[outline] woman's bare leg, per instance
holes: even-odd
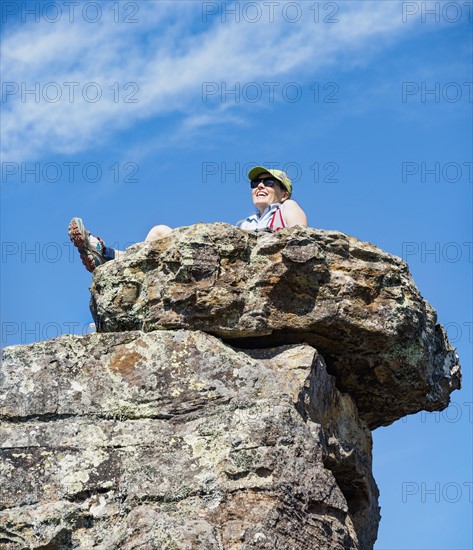
[[[145,240],[147,242],[154,241],[163,238],[167,236],[172,232],[172,228],[168,226],[164,225],[157,225],[152,228],[149,232]]]
[[[69,224],[68,231],[71,240],[80,253],[81,260],[89,272],[93,272],[99,265],[111,260],[118,259],[122,256],[123,252],[106,246],[102,239],[91,234],[85,227],[81,218],[73,218]],[[157,225],[150,230],[145,240],[149,242],[153,241],[166,237],[172,232],[171,228],[165,225]]]

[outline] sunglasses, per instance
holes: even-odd
[[[252,180],[250,183],[251,188],[254,189],[258,187],[262,182],[265,187],[273,187],[278,183],[276,179],[270,178],[266,178],[264,179],[256,180]]]

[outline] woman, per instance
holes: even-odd
[[[304,212],[295,201],[290,198],[292,194],[292,182],[285,172],[258,166],[249,171],[249,176],[253,202],[257,209],[256,213],[237,223],[237,227],[245,230],[266,231],[270,232],[298,225],[307,228],[307,219]],[[88,271],[92,272],[100,265],[108,261],[118,258],[121,252],[106,246],[102,239],[88,232],[80,218],[73,218],[69,225],[69,235],[72,242],[78,249],[83,263]],[[168,235],[173,231],[170,227],[163,225],[152,227],[145,240],[150,241],[157,240]]]
[[[258,212],[237,223],[238,227],[247,230],[255,230],[276,231],[283,228],[299,225],[307,228],[307,219],[304,212],[295,201],[290,199],[292,192],[292,183],[285,172],[258,166],[251,169],[248,175],[252,191],[252,198]]]

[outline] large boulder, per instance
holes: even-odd
[[[133,246],[117,261],[106,263],[94,272],[91,307],[98,330],[104,332],[135,330],[180,329],[203,330],[241,348],[263,348],[291,343],[306,343],[317,348],[326,360],[329,372],[336,376],[337,387],[353,397],[363,419],[371,429],[388,424],[406,415],[423,410],[441,410],[448,405],[450,392],[460,387],[460,371],[458,359],[431,307],[419,293],[404,261],[369,244],[335,231],[297,228],[285,229],[274,234],[247,232],[226,224],[196,224],[175,230],[165,239]]]
[[[236,549],[296,550],[314,548],[331,550],[372,549],[379,519],[377,489],[371,473],[371,434],[350,396],[339,391],[316,350],[307,344],[241,351],[232,348],[215,337],[198,331],[171,330],[143,333],[139,331],[64,337],[26,346],[15,346],[4,350],[1,373],[0,428],[2,494],[0,502],[0,543],[4,550],[77,548],[107,550],[144,548],[193,550]]]

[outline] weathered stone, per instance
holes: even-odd
[[[450,392],[461,384],[458,359],[432,309],[417,291],[404,261],[338,232],[296,228],[272,234],[245,232],[226,224],[200,225],[175,230],[167,239],[132,246],[120,260],[103,265],[94,272],[91,306],[99,333],[82,337],[69,336],[31,345],[6,348],[0,374],[0,482],[0,545],[7,550],[77,548],[244,550],[256,549],[305,550],[370,550],[374,545],[379,520],[378,493],[371,471],[371,429],[422,409],[435,410],[447,407]]]
[[[371,428],[389,424],[403,416],[423,410],[441,410],[448,405],[450,392],[460,387],[460,372],[458,359],[430,305],[425,302],[415,286],[405,262],[372,245],[334,231],[294,228],[272,234],[247,232],[226,224],[198,224],[175,230],[167,239],[131,246],[121,260],[105,264],[94,272],[91,308],[99,331],[112,331],[170,329],[198,329],[220,337],[240,347],[268,347],[282,344],[306,342],[319,350],[327,362],[329,372],[336,376],[338,387],[353,397],[363,418]]]
[[[302,344],[263,350],[235,350],[211,335],[196,331],[133,332],[64,337],[31,345],[6,348],[2,364],[0,405],[1,479],[0,541],[4,549],[36,548],[159,549],[318,549],[337,550],[373,548],[379,517],[376,486],[371,473],[371,433],[360,418],[352,398],[338,391],[321,358],[311,346]]]

